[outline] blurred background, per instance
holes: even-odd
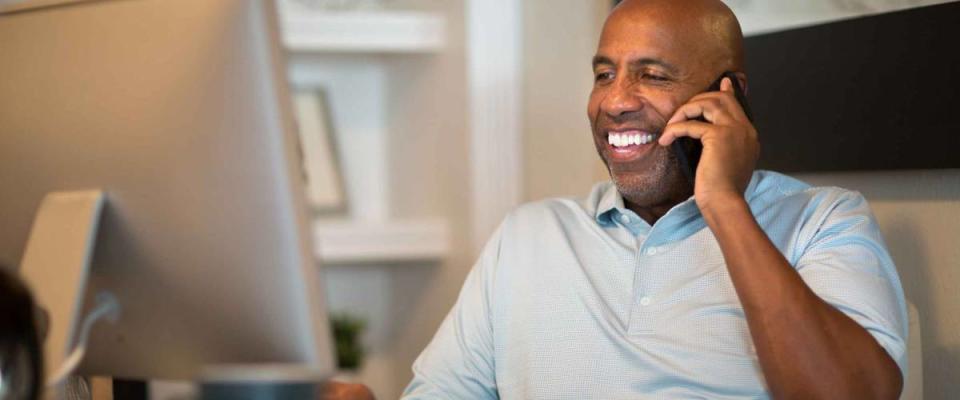
[[[348,336],[356,335],[362,351],[355,369],[345,369],[341,377],[367,383],[381,399],[396,398],[412,376],[409,368],[451,307],[479,249],[507,211],[518,204],[553,196],[584,196],[594,182],[608,179],[591,142],[585,108],[592,81],[590,63],[602,24],[612,0],[280,0],[283,30],[289,57],[289,75],[297,103],[305,149],[316,217],[317,254],[324,268],[330,307]],[[955,261],[960,259],[960,170],[941,170],[804,174],[799,177],[815,184],[836,185],[862,191],[871,202],[899,270],[907,298],[919,308],[922,330],[925,398],[946,399],[960,390],[956,375],[960,368],[960,272]],[[825,22],[943,2],[911,0],[728,0],[748,36]]]

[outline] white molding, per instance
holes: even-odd
[[[450,235],[448,223],[441,219],[426,219],[382,222],[367,222],[351,220],[316,220],[313,227],[315,256],[325,264],[345,264],[379,262],[394,262],[442,260],[450,253]]]
[[[286,49],[297,52],[389,53],[433,53],[442,50],[446,43],[445,34],[446,25],[444,16],[438,13],[406,11],[322,11],[292,10],[288,9],[283,14],[283,39]]]
[[[522,194],[522,179],[523,169],[522,156],[521,117],[522,61],[521,57],[522,37],[522,0],[467,0],[467,64],[470,142],[472,203],[471,207],[472,231],[471,242],[475,251],[479,250],[503,217],[520,202]]]

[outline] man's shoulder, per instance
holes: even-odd
[[[813,186],[794,178],[778,173],[766,171],[758,171],[755,188],[751,193],[750,207],[758,223],[794,266],[813,243],[825,240],[843,240],[851,233],[862,236],[867,235],[872,238],[879,238],[879,230],[868,204],[864,197],[858,192],[834,186]]]
[[[551,220],[575,215],[582,211],[581,200],[575,197],[553,197],[524,203],[516,207],[508,214],[507,219],[513,221],[520,221],[531,222]]]
[[[596,205],[612,183],[608,182],[601,182],[594,185],[586,196],[557,196],[524,203],[516,207],[507,215],[506,220],[511,223],[540,224],[555,222],[566,223],[594,219],[596,212]]]
[[[772,231],[775,227],[785,228],[790,225],[807,233],[802,236],[809,236],[822,230],[824,226],[845,221],[872,221],[873,217],[867,201],[862,194],[856,191],[834,186],[812,186],[798,179],[770,171],[758,171],[757,182],[749,200],[750,206],[761,225]]]
[[[754,180],[751,184],[753,190],[748,195],[748,201],[757,207],[772,206],[781,206],[791,204],[801,204],[807,206],[813,205],[820,206],[827,204],[834,204],[842,202],[866,202],[859,192],[835,186],[813,186],[799,179],[773,171],[759,170],[755,172]]]

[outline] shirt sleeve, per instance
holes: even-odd
[[[490,299],[494,274],[499,258],[501,231],[499,228],[488,242],[466,279],[456,303],[445,318],[433,339],[413,364],[414,377],[405,390],[402,399],[498,399],[495,375]]]
[[[859,193],[844,191],[838,194],[818,217],[823,221],[817,225],[804,252],[795,266],[803,280],[817,295],[865,328],[888,353],[896,363],[905,378],[907,371],[907,358],[906,349],[908,324],[905,300],[896,269],[883,241],[879,228],[865,199]]]

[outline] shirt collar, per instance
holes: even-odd
[[[600,225],[605,227],[614,225],[616,223],[613,219],[617,213],[626,210],[623,199],[616,187],[612,182],[607,182],[599,200],[597,204],[596,222]]]
[[[663,232],[661,241],[666,242],[681,239],[706,226],[699,209],[696,204],[693,195],[691,197],[670,209],[664,216],[659,219],[653,228],[658,232]],[[616,226],[615,218],[622,214],[626,214],[642,221],[634,212],[626,208],[623,198],[611,180],[598,187],[600,196],[596,204],[595,222],[602,227]],[[745,197],[749,203],[754,196],[760,172],[754,171],[745,193]],[[636,235],[636,229],[630,229]]]

